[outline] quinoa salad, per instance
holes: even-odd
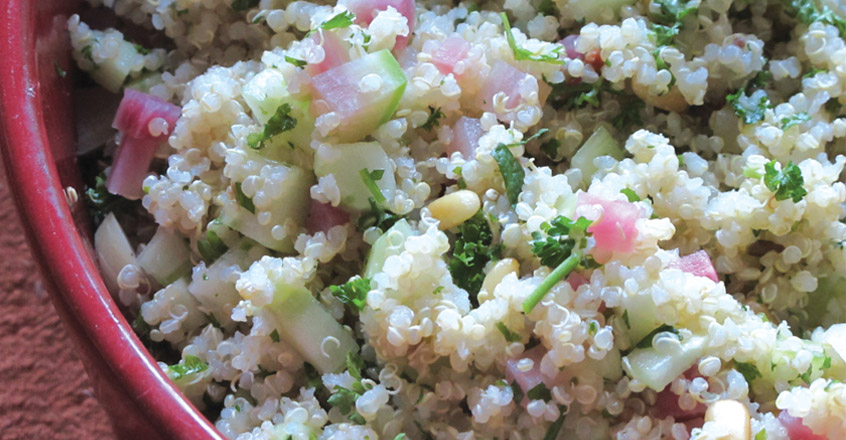
[[[846,438],[846,301],[846,139],[846,2],[839,0],[520,0],[491,1],[341,0],[337,3],[273,0],[93,0],[68,23],[83,98],[79,112],[90,118],[79,139],[89,187],[84,198],[96,222],[95,247],[104,281],[163,370],[225,437],[239,440],[386,439],[631,439],[832,440]]]

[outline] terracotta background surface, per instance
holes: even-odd
[[[4,440],[31,439],[114,439],[104,411],[95,398],[87,376],[41,282],[41,277],[31,257],[9,190],[4,171],[0,165],[0,438]]]

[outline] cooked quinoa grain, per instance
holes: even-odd
[[[837,439],[846,437],[846,249],[846,155],[846,4],[836,0],[565,0],[443,3],[424,0],[342,0],[336,4],[271,0],[90,0],[91,4],[170,40],[167,48],[145,47],[117,29],[94,29],[74,15],[68,24],[77,65],[104,88],[125,94],[114,123],[118,149],[107,148],[104,174],[87,195],[102,220],[95,243],[107,283],[158,357],[162,369],[197,407],[207,410],[221,434],[237,440],[344,439]],[[110,212],[117,196],[137,201],[137,212]]]

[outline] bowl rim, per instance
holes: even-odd
[[[46,9],[41,1],[9,0],[0,11],[0,52],[3,56],[3,67],[0,71],[0,147],[11,192],[21,218],[34,258],[41,270],[55,307],[73,336],[82,337],[76,343],[91,363],[91,350],[102,359],[106,366],[86,365],[89,372],[106,369],[105,379],[116,379],[122,395],[130,397],[143,419],[165,438],[192,439],[224,439],[213,426],[184,396],[158,366],[136,335],[108,292],[85,242],[80,236],[64,192],[45,127],[43,96],[38,74],[36,46],[36,15]]]

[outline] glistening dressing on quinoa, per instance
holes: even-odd
[[[843,182],[846,146],[846,3],[836,0],[550,0],[445,3],[426,0],[342,0],[337,4],[274,0],[88,0],[94,7],[109,8],[127,25],[126,34],[72,17],[68,24],[78,67],[121,102],[112,121],[100,121],[80,150],[103,159],[86,197],[98,224],[95,245],[105,282],[171,379],[226,437],[240,440],[383,439],[846,439],[846,187]],[[133,40],[138,28],[159,38]]]

